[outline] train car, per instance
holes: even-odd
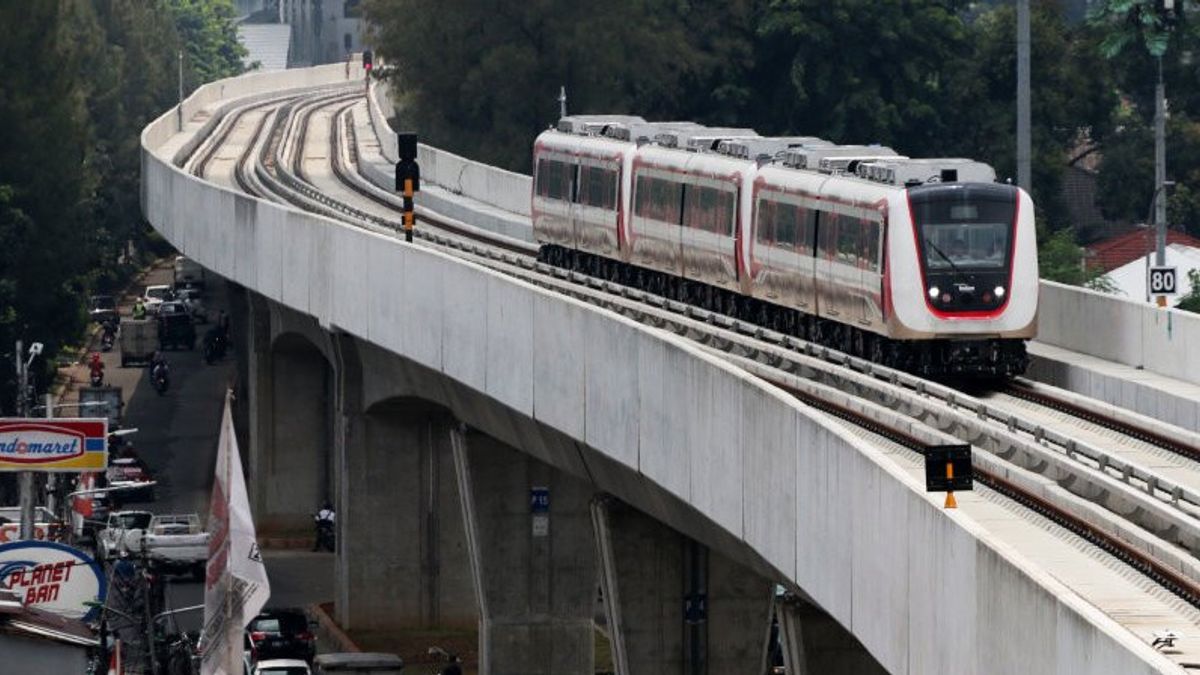
[[[890,365],[929,375],[1009,376],[1025,371],[1024,342],[1035,334],[1038,284],[1033,208],[1028,195],[1014,186],[997,184],[988,165],[959,158],[911,159],[879,146],[837,146],[815,138],[765,138],[745,129],[710,129],[687,123],[656,125],[637,118],[596,116],[566,119],[539,137],[534,150],[533,224],[543,259],[714,309]],[[594,184],[603,187],[605,199],[593,204]]]

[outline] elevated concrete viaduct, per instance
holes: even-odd
[[[970,519],[946,510],[882,452],[767,384],[675,337],[420,245],[223,189],[180,171],[171,161],[181,144],[172,110],[143,131],[143,210],[154,227],[189,257],[247,289],[236,324],[248,328],[245,382],[251,479],[257,519],[266,527],[293,528],[330,492],[340,505],[336,613],[346,626],[373,629],[479,622],[484,673],[592,673],[591,620],[598,585],[606,589],[607,624],[622,672],[733,672],[731,664],[760,665],[777,582],[802,599],[774,611],[793,642],[792,672],[997,673],[1146,673],[1171,671],[1173,665],[1052,578],[995,542]],[[183,104],[183,120],[234,98],[346,81],[348,69],[339,65],[241,77],[202,87]],[[531,509],[532,489],[546,487],[547,510]],[[194,136],[204,123],[194,120],[182,132]]]

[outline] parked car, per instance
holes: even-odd
[[[183,303],[176,301],[167,301],[160,305],[158,317],[158,328],[159,348],[165,351],[168,347],[177,348],[182,347],[190,350],[194,348],[196,340],[196,331],[191,315]]]
[[[143,299],[143,304],[148,314],[157,314],[162,303],[173,298],[171,286],[167,285],[150,285],[146,287]]]
[[[197,322],[202,323],[207,323],[209,319],[202,298],[202,293],[199,289],[193,288],[176,289],[176,297],[177,301],[183,303],[188,311]]]
[[[312,671],[306,661],[295,659],[269,659],[271,660],[260,661],[254,666],[253,675],[311,675]]]
[[[94,295],[89,298],[89,320],[99,323],[115,319],[117,315],[117,305],[114,297],[110,295]]]
[[[316,652],[316,639],[310,628],[310,624],[305,614],[298,609],[273,609],[263,611],[248,624],[247,629],[254,657],[257,662],[267,659],[292,658],[311,662]]]
[[[110,459],[106,476],[109,488],[115,488],[137,483],[147,482],[152,480],[150,472],[143,462],[138,457],[121,457]],[[154,500],[154,486],[144,486],[142,487],[109,492],[109,502],[115,506],[122,503]]]

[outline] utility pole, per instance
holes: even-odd
[[[1165,151],[1165,132],[1166,102],[1162,68],[1162,59],[1160,55],[1157,59],[1157,80],[1155,92],[1155,197],[1164,190],[1166,180]],[[1156,228],[1156,249],[1155,264],[1160,267],[1165,266],[1166,225],[1167,198],[1161,197],[1155,203],[1154,213]],[[1166,295],[1158,295],[1157,300],[1158,307],[1166,307]]]
[[[1030,80],[1030,7],[1029,0],[1017,0],[1017,147],[1016,154],[1018,186],[1027,192],[1031,192],[1031,135]]]
[[[22,471],[18,475],[20,516],[19,539],[24,540],[33,539],[34,508],[34,474],[30,471]],[[17,339],[15,358],[17,367],[18,383],[17,408],[19,417],[24,418],[28,417],[28,369],[29,363],[25,354],[23,341]]]

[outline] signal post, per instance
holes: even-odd
[[[397,134],[398,142],[397,144],[399,159],[395,166],[396,189],[403,196],[403,225],[406,242],[413,242],[413,232],[415,225],[414,196],[420,189],[420,170],[417,161],[417,135],[413,132],[402,132]]]

